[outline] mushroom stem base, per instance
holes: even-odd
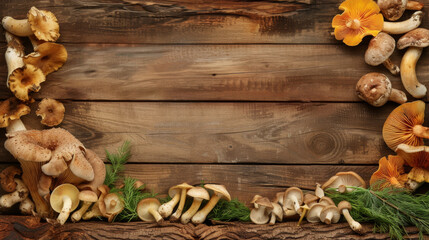
[[[70,198],[66,196],[66,197],[63,198],[63,206],[61,211],[57,219],[60,224],[63,225],[67,220],[70,214],[72,205],[72,202]]]
[[[398,66],[391,61],[389,57],[387,60],[383,62],[383,65],[394,75],[398,75],[400,73],[400,69],[399,66]]]
[[[401,64],[401,79],[403,84],[405,88],[413,97],[418,98],[422,98],[426,96],[427,90],[425,86],[418,81],[416,73],[416,65],[422,53],[422,48],[414,47],[409,47],[405,53],[402,59]]]

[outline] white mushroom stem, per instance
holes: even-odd
[[[74,212],[71,217],[71,220],[74,222],[80,221],[82,217],[91,205],[93,203],[85,201],[84,201],[80,209]]]
[[[66,222],[70,214],[72,205],[72,200],[67,196],[63,196],[63,206],[61,211],[57,219],[58,222],[62,225]]]
[[[324,222],[327,224],[331,224],[332,216],[333,218],[333,213],[332,212],[328,212],[327,214]]]
[[[185,188],[181,190],[179,206],[170,218],[171,221],[175,221],[179,219],[181,215],[185,204],[186,198],[186,194],[187,190]]]
[[[427,90],[425,86],[418,81],[416,73],[416,65],[422,53],[422,48],[414,47],[409,47],[403,57],[401,63],[401,79],[403,84],[405,88],[413,97],[418,98],[423,98],[426,94]]]
[[[22,119],[17,119],[15,120],[11,120],[9,125],[6,128],[6,132],[8,133],[12,133],[14,132],[27,130],[25,126],[21,120]]]
[[[8,81],[11,74],[15,69],[20,68],[24,66],[23,58],[25,54],[24,49],[19,39],[18,39],[10,33],[6,32],[5,36],[8,44],[8,47],[5,54],[5,57],[8,69],[8,73],[6,83],[7,87],[9,87]]]
[[[152,208],[148,210],[150,214],[154,217],[157,223],[159,223],[163,221],[163,218],[162,217],[157,210],[158,209]]]
[[[35,207],[35,206],[32,200],[28,197],[21,201],[19,208],[21,213],[25,215],[32,215],[34,211]]]
[[[348,210],[349,209],[342,209],[342,213],[346,220],[349,224],[350,228],[354,231],[360,234],[364,233],[363,232],[363,229],[360,223],[354,220],[351,216]],[[330,212],[329,214],[331,214]]]
[[[190,207],[181,217],[181,223],[183,224],[187,224],[190,220],[195,214],[198,210],[201,205],[202,201],[202,198],[194,198],[194,199],[191,206]]]
[[[88,220],[95,217],[102,216],[102,214],[100,210],[98,204],[100,203],[96,202],[93,206],[90,211],[87,211],[87,212],[83,214],[82,219],[84,220]]]
[[[295,211],[299,214],[303,213],[302,212],[301,206],[298,200],[295,196],[292,195],[290,198],[292,200]]]
[[[15,19],[9,16],[7,16],[2,19],[2,25],[5,30],[17,36],[26,37],[24,36],[29,36],[33,34],[30,24],[27,19]]]
[[[420,182],[420,183],[414,180],[408,179],[405,185],[407,189],[408,189],[412,192],[413,192],[421,186],[422,186],[424,182]]]
[[[401,34],[406,33],[416,28],[421,24],[423,16],[423,12],[421,11],[415,11],[410,18],[404,21],[400,22],[386,22],[385,20],[382,31],[391,34]]]
[[[215,206],[220,199],[222,197],[215,193],[210,199],[208,203],[199,211],[192,217],[192,222],[196,224],[204,222],[207,216],[210,212]],[[259,206],[260,209],[263,206]]]
[[[383,65],[394,75],[398,75],[400,73],[400,69],[399,66],[398,66],[392,62],[390,58],[389,58],[383,62]]]
[[[22,181],[23,180],[17,179],[15,177],[14,181],[16,182],[16,189],[13,193],[6,194],[0,197],[0,207],[3,207],[8,208],[19,202],[23,201],[24,199],[28,197],[29,191],[28,189]]]
[[[172,213],[175,206],[176,206],[180,199],[181,194],[177,194],[179,193],[175,194],[173,198],[168,202],[161,205],[158,209],[158,211],[163,218],[165,218],[169,217]]]
[[[276,216],[274,212],[271,212],[271,217],[269,223],[269,225],[275,225],[276,220]]]

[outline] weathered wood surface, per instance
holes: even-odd
[[[382,108],[375,108],[363,103],[328,103],[324,104],[310,103],[303,104],[293,103],[243,103],[157,102],[69,102],[65,104],[66,110],[65,120],[61,126],[68,130],[90,148],[104,158],[104,149],[114,151],[124,140],[130,140],[133,144],[131,162],[172,163],[262,163],[291,164],[376,164],[381,156],[394,153],[386,147],[381,135],[382,126],[390,111],[398,105],[390,104]],[[29,116],[24,116],[23,121],[31,129],[42,127],[33,113]],[[1,162],[14,161],[6,150],[1,147],[0,154]],[[0,141],[5,141],[5,136],[1,133]]]
[[[139,100],[226,101],[319,101],[340,102],[362,101],[355,95],[355,86],[360,77],[371,71],[383,72],[390,78],[396,88],[403,89],[400,78],[391,75],[383,66],[373,67],[366,64],[363,59],[366,46],[351,48],[344,45],[337,46],[333,45],[183,45],[179,46],[163,45],[110,45],[66,44],[70,59],[58,72],[49,75],[39,94],[35,94],[35,98],[48,97],[59,99],[88,100],[130,100],[135,101]],[[429,83],[429,60],[425,53],[418,64],[418,76],[424,84]],[[0,58],[0,79],[6,79],[7,70],[4,58]],[[4,84],[0,84],[0,98],[6,98],[11,94]],[[399,64],[404,51],[397,51],[391,60]]]
[[[5,239],[120,239],[202,239],[206,240],[223,239],[315,239],[389,239],[388,234],[375,234],[372,232],[373,224],[363,224],[366,231],[364,235],[357,235],[350,228],[347,223],[342,223],[327,225],[320,223],[308,223],[304,222],[300,227],[296,226],[296,222],[290,222],[278,223],[274,226],[262,225],[256,225],[249,223],[219,223],[215,225],[208,226],[204,224],[195,225],[189,224],[185,225],[166,221],[161,226],[140,222],[121,223],[93,222],[66,223],[64,226],[56,227],[46,223],[40,223],[37,218],[31,217],[5,216],[0,216],[0,238]],[[418,239],[418,233],[416,228],[407,228],[410,239]]]

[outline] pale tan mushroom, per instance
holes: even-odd
[[[168,217],[172,214],[174,207],[178,204],[181,197],[182,188],[179,187],[182,185],[177,185],[172,187],[171,187],[168,192],[169,195],[172,199],[169,201],[163,204],[159,207],[158,211],[163,218],[167,218]]]
[[[51,194],[50,199],[50,204],[52,208],[55,212],[60,213],[57,219],[58,223],[62,225],[66,222],[71,212],[77,208],[79,204],[79,190],[74,185],[70,184],[62,184],[54,189]]]
[[[322,189],[333,188],[337,188],[339,192],[345,191],[349,192],[353,191],[353,189],[348,187],[359,187],[366,188],[366,184],[364,180],[356,173],[351,171],[347,172],[339,172],[322,185]],[[348,188],[343,188],[346,187]]]
[[[79,193],[79,199],[82,203],[82,204],[81,208],[73,213],[71,217],[71,220],[74,222],[80,221],[83,215],[88,209],[91,205],[91,204],[95,203],[98,199],[98,197],[96,193],[92,191],[88,190],[84,190]]]
[[[77,186],[80,190],[90,190],[97,193],[98,196],[99,194],[98,187],[102,186],[105,180],[106,172],[105,165],[102,159],[98,157],[98,155],[93,151],[89,149],[86,149],[85,154],[86,152],[85,156],[88,161],[92,167],[95,174],[94,178],[93,180],[89,182],[85,182]]]
[[[251,221],[256,224],[267,224],[270,219],[269,215],[268,217],[268,212],[270,212],[274,207],[268,198],[264,197],[260,198],[259,198],[254,202],[256,203],[258,207],[251,210],[250,217]]]
[[[108,222],[112,222],[117,215],[123,211],[124,207],[124,201],[115,193],[108,193],[104,198],[104,203],[106,207],[106,214],[108,217]]]
[[[352,208],[351,204],[349,202],[345,201],[341,201],[338,205],[338,208],[345,218],[349,225],[352,230],[359,234],[363,234],[364,232],[364,230],[359,222],[355,221],[351,216],[349,212]]]
[[[142,200],[138,203],[137,212],[140,219],[145,222],[156,222],[160,225],[163,221],[163,217],[159,214],[157,210],[160,206],[161,205],[158,199],[154,198],[147,198]]]
[[[339,209],[334,205],[328,205],[330,206],[325,206],[323,210],[321,211],[320,216],[320,220],[325,223],[327,224],[336,223],[338,222],[341,216],[340,213]]]
[[[302,190],[296,187],[289,187],[285,192],[284,197],[284,201],[286,201],[286,199],[291,199],[294,207],[294,210],[299,214],[303,213],[302,212],[301,206],[303,203],[303,201],[304,199]],[[285,203],[284,206],[288,205]]]
[[[65,108],[63,104],[55,99],[45,98],[39,103],[38,108],[36,111],[36,115],[41,117],[42,118],[41,123],[46,126],[53,127],[58,125],[62,122],[64,118]]]
[[[8,71],[6,82],[7,87],[9,88],[9,77],[15,69],[21,68],[26,64],[23,62],[23,58],[25,54],[24,51],[24,47],[20,39],[20,38],[17,37],[13,35],[6,31],[5,35],[8,46],[5,55]]]
[[[178,207],[175,212],[171,215],[170,220],[172,221],[176,221],[181,218],[180,217],[182,213],[185,204],[186,198],[186,194],[189,189],[193,188],[194,187],[186,183],[183,183],[179,185],[178,186],[179,189],[180,187],[181,191],[180,199]]]
[[[192,217],[192,222],[196,224],[199,224],[204,222],[207,216],[210,212],[215,206],[220,199],[223,199],[227,201],[231,201],[231,197],[226,188],[224,185],[212,184],[205,184],[204,186],[205,188],[213,191],[213,194],[210,199],[208,203]]]
[[[21,202],[25,199],[26,199],[29,193],[28,189],[23,182],[19,179],[15,178],[14,180],[16,184],[16,186],[15,190],[11,193],[3,195],[0,198],[0,207],[3,207],[8,208],[19,202]]]
[[[391,34],[403,34],[417,28],[421,24],[423,16],[424,15],[422,11],[415,11],[410,18],[401,22],[390,22],[384,21],[383,27],[382,31]]]
[[[274,202],[270,203],[272,204],[273,208],[270,213],[271,215],[270,222],[269,220],[269,225],[274,225],[276,221],[281,222],[283,219],[283,212],[282,208],[279,203]]]
[[[181,216],[181,223],[183,224],[187,224],[199,209],[203,200],[209,200],[210,196],[208,192],[204,188],[200,187],[195,187],[193,188],[192,188],[187,191],[187,195],[193,198],[193,200],[192,204],[188,210]]]

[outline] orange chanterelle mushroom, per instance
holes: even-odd
[[[412,146],[404,144],[400,144],[396,150],[397,154],[402,157],[407,164],[412,167],[411,171],[408,174],[408,179],[413,181],[419,185],[425,182],[429,182],[429,146]]]
[[[382,189],[388,187],[392,186],[394,187],[403,188],[405,183],[407,180],[407,174],[404,174],[404,168],[403,170],[404,160],[399,156],[395,156],[389,155],[388,158],[384,157],[380,159],[379,163],[379,167],[377,171],[372,174],[370,181],[370,183],[373,187],[375,183],[376,188]]]
[[[376,36],[381,31],[383,27],[384,20],[377,3],[372,0],[345,0],[338,8],[345,11],[340,15],[336,15],[333,19],[332,26],[335,30],[335,38],[338,40],[343,40],[344,43],[350,46],[355,46],[359,44],[364,36],[371,35]]]

